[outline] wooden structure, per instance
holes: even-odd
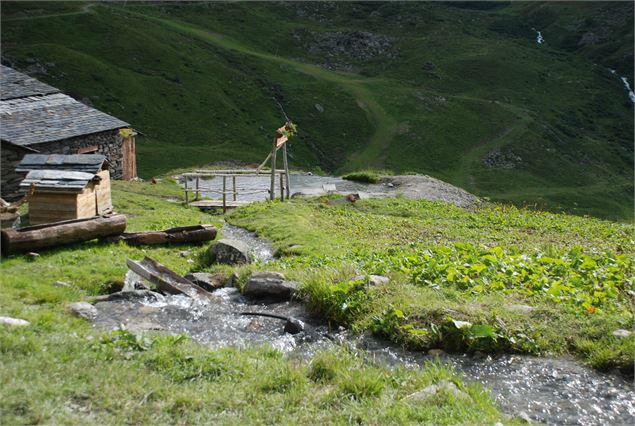
[[[3,256],[27,252],[95,239],[123,233],[127,225],[127,219],[125,215],[120,214],[115,215],[84,219],[66,221],[17,229],[2,229],[1,234],[1,248]]]
[[[27,154],[15,170],[22,172],[27,172],[25,179],[21,182],[20,187],[26,190],[30,188],[35,189],[29,201],[29,224],[34,225],[69,220],[88,218],[112,212],[110,180],[108,165],[104,156],[99,154],[53,155]]]
[[[199,243],[213,240],[217,236],[217,231],[215,227],[211,225],[195,225],[172,228],[162,231],[149,231],[130,233],[124,233],[107,238],[106,241],[110,242],[123,241],[130,245],[136,246],[141,245],[170,244],[169,245],[191,243]]]
[[[273,144],[272,149],[261,165],[254,170],[239,169],[229,170],[198,170],[192,173],[184,173],[185,183],[184,187],[186,204],[190,203],[189,194],[194,192],[195,198],[191,204],[203,209],[216,208],[222,208],[224,213],[229,208],[238,207],[248,203],[237,199],[238,194],[237,177],[256,177],[262,175],[270,174],[269,198],[273,201],[276,197],[276,174],[279,178],[280,201],[290,198],[290,181],[288,165],[287,146],[288,139],[296,133],[296,126],[287,119],[286,123],[281,127],[277,129]],[[222,177],[222,190],[205,189],[200,187],[200,179],[212,177]],[[199,200],[200,192],[217,193],[221,195],[221,200]],[[283,169],[277,169],[277,152],[282,148],[283,158]],[[267,192],[265,188],[258,190],[241,191],[242,194],[252,194],[258,192]],[[271,167],[269,171],[260,169],[271,159]],[[190,188],[188,184],[191,178],[195,184],[194,188]],[[231,178],[232,189],[228,190],[228,178]],[[231,195],[232,199],[228,200],[227,195]]]
[[[103,154],[110,163],[109,171],[113,179],[132,179],[136,177],[135,140],[136,132],[130,128],[130,124],[78,101],[55,88],[6,66],[0,65],[0,137],[2,144],[0,155],[2,159],[0,197],[7,199],[16,199],[20,197],[18,182],[22,179],[14,171],[16,165],[24,155],[29,153],[56,154]]]
[[[184,179],[185,203],[204,209],[222,208],[225,213],[227,209],[238,207],[247,204],[247,201],[238,200],[238,195],[243,194],[266,193],[272,190],[264,188],[257,190],[245,190],[238,187],[238,179],[250,178],[269,175],[275,176],[277,174],[279,177],[279,196],[282,201],[289,198],[290,194],[288,183],[288,171],[279,169],[274,171],[254,169],[234,169],[230,170],[198,170],[183,174]],[[209,179],[212,178],[222,178],[222,189],[218,190],[201,187],[201,180]],[[222,198],[211,200],[200,200],[200,194],[204,192],[218,194]],[[275,186],[274,191],[270,193],[271,200],[276,197]],[[192,200],[190,194],[195,194]]]

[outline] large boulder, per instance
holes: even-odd
[[[298,290],[298,283],[286,280],[283,274],[275,272],[254,272],[248,279],[242,291],[244,296],[257,299],[263,299],[288,300],[295,296]]]
[[[249,247],[244,243],[240,241],[232,239],[221,239],[211,246],[208,251],[211,259],[214,263],[231,264],[242,264],[251,263],[252,259]]]

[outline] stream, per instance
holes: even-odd
[[[623,77],[619,77],[626,90],[627,90],[628,96],[631,101],[631,102],[635,103],[635,94],[631,88],[627,78],[622,76]],[[613,75],[617,75],[616,71],[613,69],[609,69],[609,70]]]
[[[132,331],[155,330],[187,334],[200,343],[214,349],[229,346],[240,348],[264,344],[268,344],[292,357],[310,360],[315,353],[338,344],[359,350],[378,363],[392,366],[400,364],[415,368],[435,358],[427,354],[400,350],[388,343],[367,335],[355,336],[344,330],[332,331],[318,318],[311,317],[305,306],[299,302],[259,303],[244,298],[236,288],[222,288],[214,292],[213,301],[205,302],[183,296],[167,296],[161,300],[156,299],[96,303],[99,314],[95,325],[101,329],[113,329],[122,325]],[[476,381],[490,389],[493,397],[504,413],[517,415],[524,411],[530,419],[551,424],[611,425],[632,424],[635,417],[635,394],[630,383],[621,377],[599,373],[566,358],[542,358],[518,355],[476,356],[455,354],[442,354],[439,360],[451,366],[468,381]],[[305,324],[305,331],[294,335],[283,332],[284,321],[272,318],[243,316],[239,314],[246,311],[268,313],[301,319]],[[129,271],[127,279],[140,280]]]
[[[93,325],[98,329],[109,330],[122,326],[132,331],[158,330],[178,334],[185,333],[200,343],[211,348],[231,347],[244,348],[257,345],[268,344],[291,357],[309,361],[317,352],[339,344],[360,352],[377,363],[390,366],[403,365],[414,369],[437,358],[424,353],[401,350],[386,342],[369,335],[354,335],[343,329],[330,330],[322,319],[311,316],[305,305],[297,301],[265,303],[245,299],[237,288],[227,287],[214,291],[210,300],[198,300],[181,295],[141,298],[95,303],[98,313]],[[522,415],[535,421],[559,425],[633,425],[635,420],[635,393],[633,383],[619,376],[599,373],[568,358],[543,358],[521,355],[502,354],[494,356],[441,353],[439,360],[452,367],[467,381],[475,381],[490,389],[493,397],[503,412],[510,415]],[[258,261],[265,262],[273,259],[271,245],[245,230],[231,225],[226,225],[221,229],[222,235],[241,240],[254,248],[253,253]],[[241,315],[242,311],[272,314],[299,319],[306,325],[304,331],[294,335],[283,332],[284,321],[273,318]],[[130,270],[125,279],[127,284],[143,283],[143,279]]]

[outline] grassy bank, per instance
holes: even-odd
[[[453,351],[515,352],[541,354],[574,354],[600,370],[618,369],[632,375],[634,339],[613,336],[615,329],[633,329],[632,295],[635,283],[633,226],[587,218],[536,212],[497,205],[466,211],[446,204],[402,199],[360,201],[330,206],[322,200],[259,204],[235,211],[230,217],[231,223],[246,227],[273,241],[282,257],[276,266],[306,283],[304,289],[314,309],[333,321],[360,330],[368,330],[415,349],[441,348]],[[355,279],[358,274],[385,274],[392,279],[388,285],[369,286],[365,279]]]
[[[435,424],[516,423],[500,414],[487,393],[480,386],[464,384],[454,373],[439,365],[429,364],[419,369],[390,369],[374,366],[361,356],[342,349],[319,353],[311,363],[285,358],[278,352],[266,347],[243,351],[230,349],[209,351],[184,337],[152,334],[132,334],[126,331],[102,333],[93,329],[88,322],[72,317],[66,310],[67,303],[118,289],[122,284],[126,258],[152,257],[181,274],[200,269],[206,246],[128,248],[124,243],[104,244],[89,242],[44,252],[32,262],[25,255],[1,259],[0,315],[21,318],[32,323],[26,327],[0,326],[0,424],[266,424],[362,423],[367,424]],[[167,178],[160,184],[113,182],[113,200],[117,211],[128,214],[130,230],[146,230],[201,223],[221,224],[222,219],[172,202],[181,197],[181,190]],[[457,397],[450,391],[443,391],[431,398],[415,401],[406,397],[417,391],[445,380],[455,383],[468,397]],[[65,281],[70,287],[53,286],[54,281]],[[184,249],[192,250],[188,258],[178,254]]]

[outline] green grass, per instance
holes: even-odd
[[[349,173],[342,176],[343,179],[353,181],[365,183],[377,183],[380,181],[381,177],[387,174],[390,174],[390,172],[375,170],[369,169],[371,170],[362,170],[354,172]]]
[[[403,199],[360,200],[353,205],[329,206],[320,200],[257,204],[236,211],[229,216],[231,223],[246,227],[271,240],[282,257],[276,267],[305,283],[304,290],[314,310],[333,322],[372,332],[414,349],[442,348],[453,351],[515,352],[541,354],[574,354],[598,369],[607,370],[617,368],[632,375],[634,339],[613,337],[614,329],[633,329],[632,292],[635,288],[633,226],[580,217],[545,213],[499,205],[491,205],[468,211],[447,204]],[[388,275],[392,281],[386,286],[368,287],[365,281],[350,281],[358,273]],[[516,305],[530,306],[525,311]]]
[[[513,3],[483,10],[439,3],[341,3],[331,6],[319,4],[235,3],[139,4],[2,2],[3,57],[27,72],[127,121],[147,135],[138,141],[138,164],[141,177],[159,175],[175,168],[198,166],[229,159],[260,163],[269,149],[274,130],[284,120],[273,97],[279,100],[300,131],[290,144],[291,167],[335,173],[369,169],[422,172],[461,186],[475,194],[513,203],[620,220],[633,219],[633,109],[619,80],[607,71],[608,66],[632,80],[632,5],[625,3],[612,8],[607,4]],[[345,55],[329,55],[308,49],[314,32],[367,30],[393,39],[393,56],[358,60]],[[519,160],[510,168],[487,166],[482,160],[495,150]],[[537,47],[531,27],[541,28],[548,43]],[[319,65],[328,62],[351,65],[347,71],[330,70]],[[588,32],[601,35],[594,45],[577,43]]]
[[[138,259],[148,255],[181,274],[204,269],[206,245],[130,247],[122,243],[102,244],[87,242],[41,252],[33,262],[21,255],[2,258],[1,265],[0,315],[26,319],[31,325],[19,328],[0,325],[0,424],[210,424],[346,424],[353,422],[368,424],[432,424],[519,423],[500,414],[487,392],[477,385],[463,383],[459,376],[441,365],[429,363],[419,368],[389,368],[376,365],[359,353],[336,349],[317,353],[312,362],[290,359],[270,348],[208,350],[185,337],[146,333],[134,334],[121,329],[108,334],[96,331],[85,321],[74,317],[67,311],[66,304],[120,289],[126,269],[126,258]],[[181,199],[182,192],[168,176],[155,185],[148,182],[113,182],[113,200],[116,211],[127,214],[131,231],[163,229],[167,227],[208,223],[221,226],[222,216],[208,214],[172,201]],[[427,401],[415,403],[406,400],[408,395],[443,380],[453,381],[470,398],[460,399],[442,393]],[[178,252],[190,249],[192,264]],[[253,265],[240,271],[243,281],[248,270],[262,266]],[[53,287],[55,281],[65,281],[70,287]]]

